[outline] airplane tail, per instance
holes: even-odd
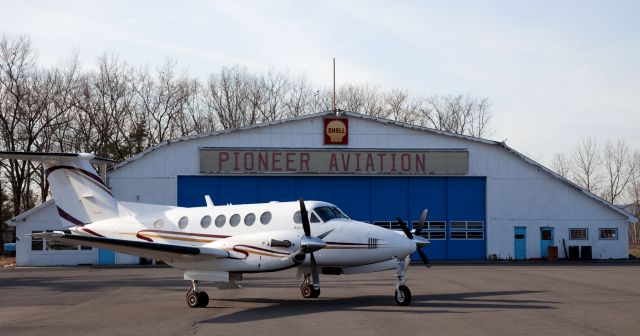
[[[45,174],[49,183],[58,212],[65,226],[75,225],[82,226],[93,222],[127,215],[126,210],[120,206],[118,202],[92,166],[91,162],[114,162],[107,159],[96,158],[93,154],[83,153],[46,153],[24,152],[0,152],[0,158],[35,161],[42,162]]]

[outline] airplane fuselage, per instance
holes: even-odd
[[[75,233],[90,236],[101,236],[119,239],[220,249],[228,252],[230,256],[222,258],[210,258],[203,256],[163,260],[176,268],[192,270],[213,270],[231,272],[259,272],[279,270],[308,263],[308,259],[293,258],[289,255],[297,250],[304,234],[300,218],[300,208],[298,202],[272,202],[259,204],[210,206],[190,208],[149,206],[127,203],[130,208],[131,216],[101,221],[71,229]],[[318,266],[339,268],[373,264],[386,261],[393,257],[404,258],[415,250],[415,244],[396,232],[365,223],[350,219],[332,204],[318,201],[305,201],[309,211],[311,235],[323,237],[326,247],[314,253]]]

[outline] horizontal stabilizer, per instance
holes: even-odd
[[[22,152],[0,151],[0,158],[1,158],[32,161],[54,163],[60,163],[77,159],[83,159],[91,161],[92,163],[107,164],[116,164],[117,161],[105,158],[97,157],[93,154],[87,153],[58,153],[36,152]]]

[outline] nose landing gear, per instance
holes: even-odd
[[[198,280],[192,280],[192,284],[187,293],[186,298],[188,306],[192,308],[203,308],[207,306],[209,301],[209,297],[207,293],[199,290],[198,284]]]
[[[412,297],[410,289],[405,285],[406,281],[406,271],[409,265],[410,261],[410,257],[408,256],[404,259],[398,259],[398,263],[396,267],[396,276],[397,280],[395,288],[395,299],[397,304],[401,306],[406,306],[410,305]]]
[[[320,289],[319,284],[312,283],[312,275],[308,273],[304,273],[304,280],[300,288],[301,289],[301,293],[304,298],[318,298],[320,294]]]

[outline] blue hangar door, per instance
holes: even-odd
[[[424,207],[429,209],[428,223],[423,230],[423,235],[432,242],[424,250],[432,260],[486,260],[486,211],[485,190],[486,182],[484,177],[373,177],[337,176],[333,177],[319,176],[178,176],[178,205],[188,207],[205,206],[204,195],[210,195],[215,204],[238,204],[277,201],[292,201],[302,197],[308,200],[321,200],[335,204],[355,219],[394,229],[395,216],[399,216],[408,223],[417,221]]]

